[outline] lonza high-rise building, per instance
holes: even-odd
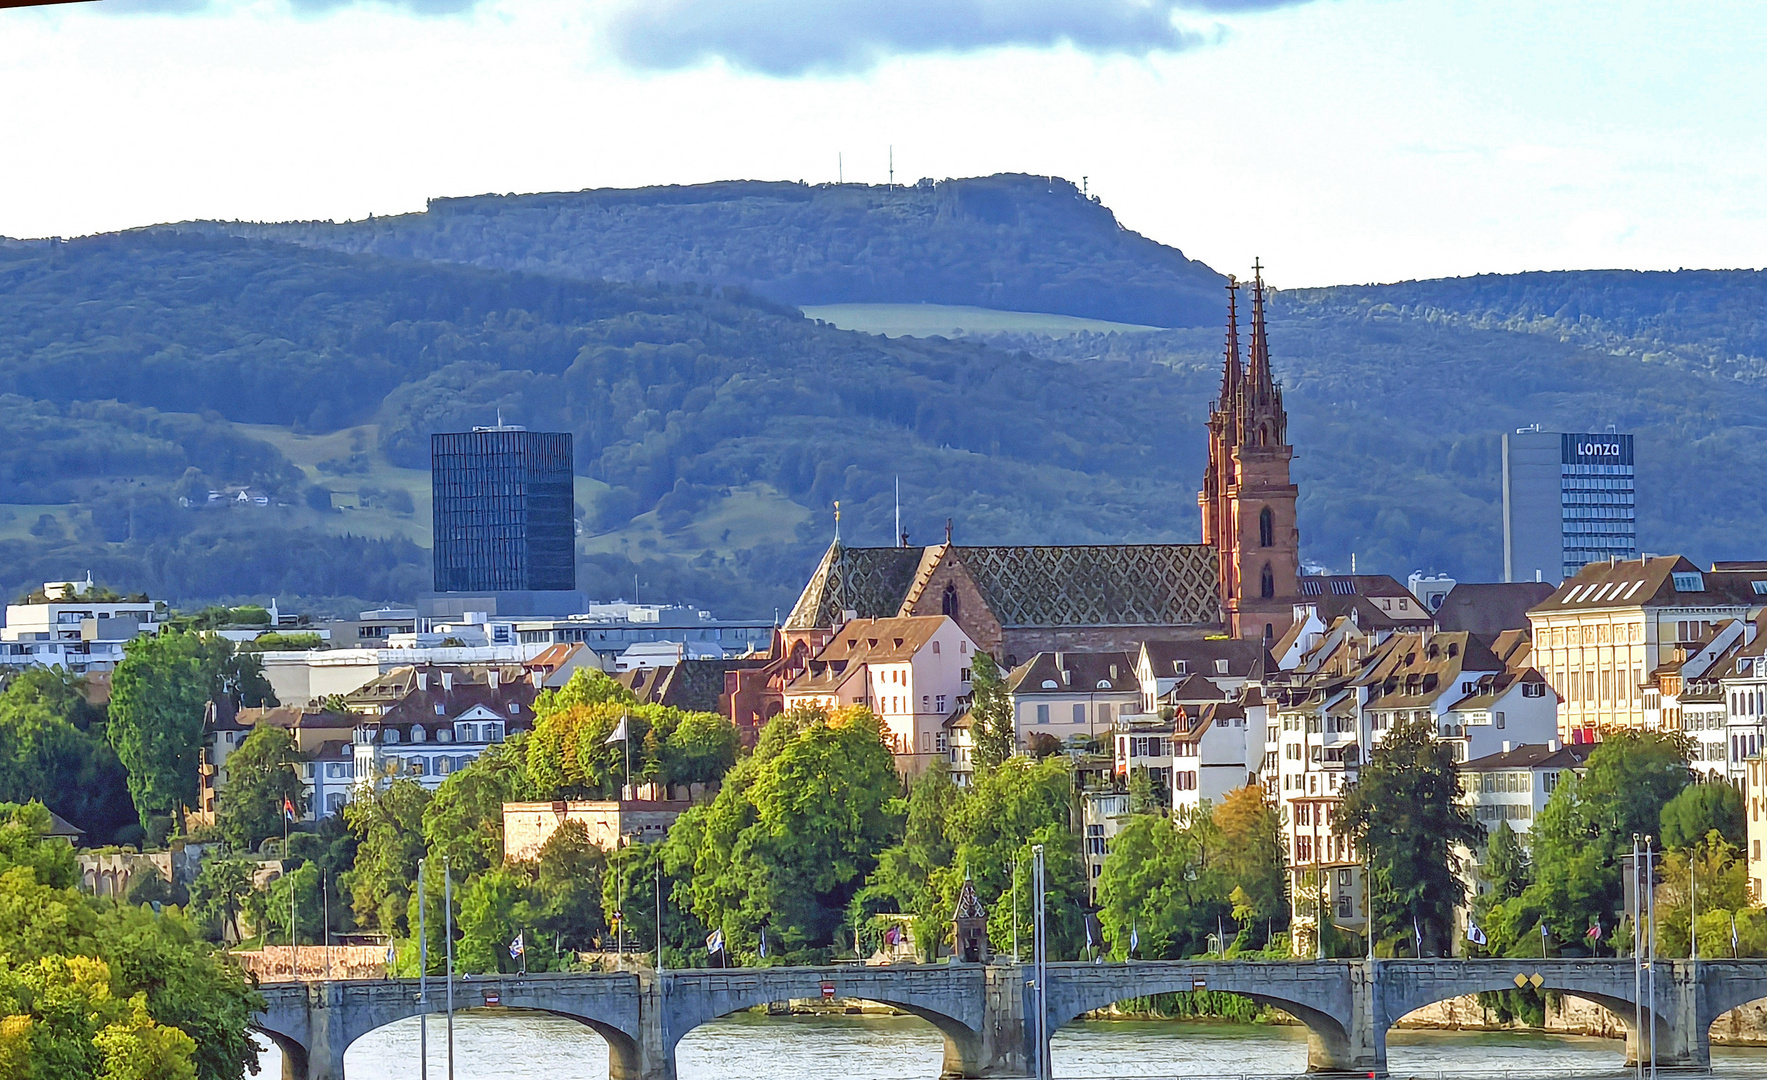
[[[574,590],[575,586],[572,435],[565,433],[532,432],[518,427],[500,426],[432,435],[432,483],[434,506],[434,586],[437,592]]]
[[[1504,581],[1541,581],[1556,585],[1590,563],[1637,559],[1634,442],[1632,434],[1552,433],[1535,427],[1503,435],[1502,454],[1504,562]]]

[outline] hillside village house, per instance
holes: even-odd
[[[867,705],[878,715],[904,775],[920,774],[934,758],[949,759],[948,733],[945,724],[970,692],[971,667],[976,645],[954,620],[942,615],[852,620],[841,625],[809,661],[806,670],[784,687],[785,708],[814,704],[832,710],[854,705]]]

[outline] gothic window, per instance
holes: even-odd
[[[1275,591],[1274,575],[1270,564],[1266,563],[1263,568],[1260,579],[1260,593],[1263,598],[1274,598]]]
[[[1274,534],[1273,515],[1271,509],[1266,507],[1261,510],[1259,517],[1259,531],[1260,547],[1273,547]]]
[[[942,614],[956,620],[959,614],[959,598],[954,584],[948,583],[945,588],[942,597],[941,608]]]

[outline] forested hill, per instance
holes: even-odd
[[[1753,381],[1767,380],[1767,272],[1755,270],[1691,270],[1651,272],[1603,270],[1538,272],[1298,290],[1286,296],[1303,309],[1376,311],[1444,321],[1469,328],[1535,334],[1640,360]]]
[[[1206,406],[1218,382],[1220,281],[1208,269],[1117,227],[1109,213],[1059,182],[1006,176],[905,191],[742,184],[438,202],[429,214],[344,225],[173,226],[64,243],[0,241],[0,592],[81,573],[181,601],[281,597],[332,610],[411,597],[429,584],[428,434],[496,420],[575,433],[580,585],[593,594],[698,601],[730,614],[766,615],[789,605],[830,534],[829,505],[839,499],[851,543],[890,544],[896,479],[911,540],[938,537],[949,517],[966,543],[1115,542],[1194,539]],[[1697,559],[1758,558],[1767,497],[1767,277],[1751,270],[1673,273],[1561,272],[1278,292],[1270,313],[1273,363],[1288,392],[1304,558],[1333,569],[1436,570],[1488,581],[1500,572],[1499,434],[1527,424],[1638,435],[1640,545]],[[1140,332],[882,338],[807,319],[778,299],[902,299],[913,294],[838,290],[918,286],[998,281],[1001,293],[923,293],[937,299],[1191,326]],[[1161,295],[1181,317],[1083,305],[1087,296],[1130,304]],[[832,292],[780,293],[781,282],[820,283]]]
[[[589,279],[736,285],[788,305],[919,302],[1053,313],[1164,327],[1216,325],[1225,311],[1220,274],[1174,250],[1121,227],[1112,212],[1064,179],[1004,174],[889,188],[883,186],[747,182],[431,200],[427,212],[344,223],[192,223],[179,227],[211,229],[343,250]]]
[[[841,499],[851,541],[889,543],[894,479],[900,477],[907,527],[924,541],[955,517],[961,538],[1009,541],[1179,540],[1196,534],[1192,489],[1201,453],[1188,418],[1169,447],[1174,417],[1195,414],[1206,389],[1145,360],[1112,365],[1106,378],[1065,363],[964,342],[883,338],[835,329],[731,288],[611,284],[321,251],[282,242],[144,231],[72,242],[0,245],[0,411],[10,418],[0,448],[0,586],[10,592],[89,568],[116,587],[181,599],[302,593],[373,600],[408,598],[427,585],[427,435],[502,420],[575,435],[584,589],[607,596],[630,594],[635,574],[644,593],[758,614],[789,604],[830,535],[829,504]]]

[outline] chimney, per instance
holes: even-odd
[[[532,672],[532,682],[536,691],[543,689],[545,677],[545,673],[538,669]]]
[[[494,692],[499,688],[500,680],[500,670],[494,667],[488,670],[488,682],[490,689]]]
[[[426,691],[428,683],[428,673],[420,670],[417,674],[417,686],[419,691]]]
[[[1512,743],[1506,740],[1501,743],[1501,751],[1506,754],[1510,753],[1512,748]]]
[[[444,693],[451,693],[453,684],[453,672],[445,670],[441,673],[442,688]]]
[[[1549,752],[1554,753],[1558,752],[1561,748],[1560,742],[1557,738],[1548,739],[1548,746]]]

